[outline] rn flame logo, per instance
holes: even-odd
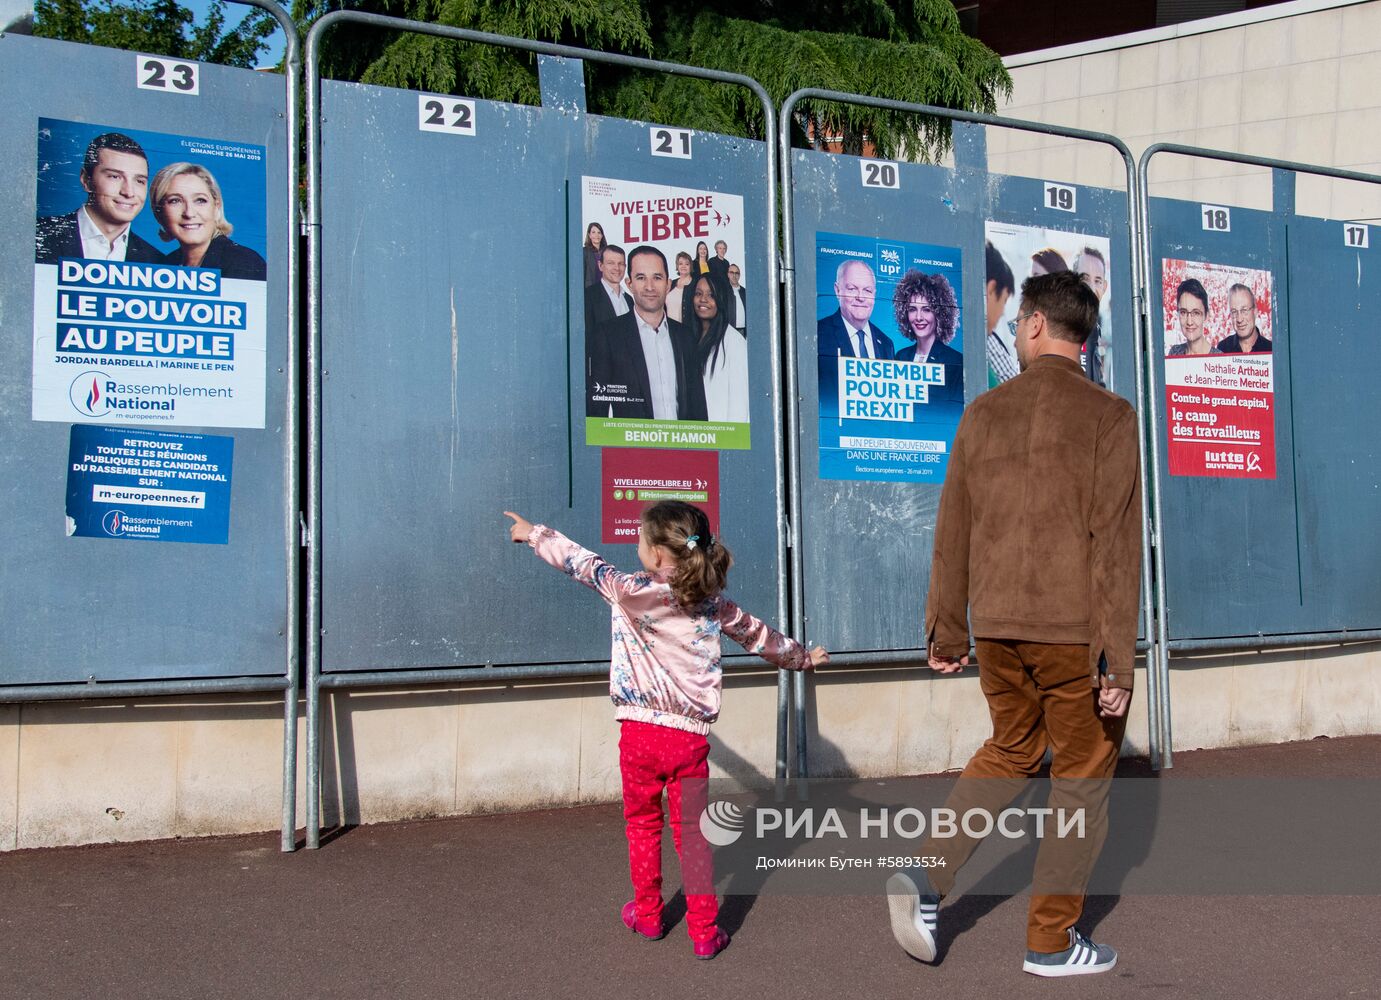
[[[97,370],[89,370],[78,375],[71,384],[69,391],[69,399],[76,410],[86,416],[102,416],[109,412],[110,408],[106,393],[101,388],[101,383],[110,377],[105,373]]]
[[[118,537],[124,535],[124,523],[125,515],[123,511],[118,509],[106,513],[102,519],[102,526],[106,533],[112,536]]]

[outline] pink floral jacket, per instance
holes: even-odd
[[[596,553],[586,550],[548,526],[535,525],[527,541],[541,559],[598,592],[612,607],[611,695],[617,720],[629,719],[704,734],[719,715],[721,700],[720,633],[780,668],[804,669],[810,662],[805,648],[719,594],[692,610],[683,609],[674,599],[665,573],[621,573]]]

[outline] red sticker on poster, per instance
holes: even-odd
[[[637,544],[641,514],[650,504],[663,500],[681,500],[698,506],[707,514],[712,532],[718,534],[719,452],[671,450],[605,448],[602,452],[601,494],[602,526],[601,543]]]

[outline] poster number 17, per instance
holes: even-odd
[[[692,132],[688,130],[674,129],[654,126],[650,128],[651,155],[658,156],[688,159],[692,158]]]

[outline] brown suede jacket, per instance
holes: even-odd
[[[939,655],[959,656],[969,652],[969,610],[975,637],[1089,645],[1091,682],[1097,686],[1100,657],[1105,655],[1109,686],[1132,689],[1138,610],[1142,532],[1136,414],[1127,401],[1089,381],[1076,361],[1043,354],[1023,374],[986,392],[967,407],[956,436],[939,507],[925,623],[927,642]]]

